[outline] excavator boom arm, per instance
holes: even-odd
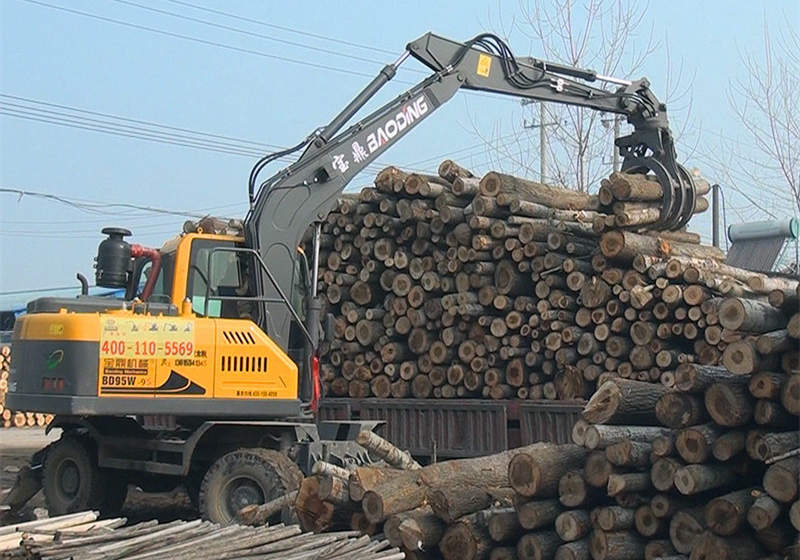
[[[406,53],[393,64],[389,65],[326,126],[318,130],[294,149],[306,148],[300,158],[256,188],[256,177],[268,158],[258,163],[251,174],[250,189],[251,209],[245,222],[247,245],[258,250],[276,281],[261,274],[257,279],[261,294],[277,298],[276,282],[289,295],[294,284],[296,250],[310,224],[321,222],[336,205],[337,198],[355,176],[462,88],[516,96],[540,101],[564,103],[625,115],[634,129],[631,134],[616,141],[623,156],[623,171],[655,173],[664,188],[663,227],[676,228],[686,224],[694,207],[694,188],[688,173],[677,163],[665,108],[650,91],[647,79],[631,82],[598,76],[595,72],[544,62],[530,58],[515,58],[500,39],[492,35],[480,35],[466,44],[453,41],[429,33],[407,45]],[[393,76],[409,54],[433,70],[433,74],[347,129],[340,131],[367,101]],[[262,323],[271,337],[287,349],[292,312],[279,304],[264,304]],[[319,302],[312,302],[307,322],[314,338],[318,338]],[[614,92],[574,80],[603,80],[621,85]]]

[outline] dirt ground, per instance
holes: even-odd
[[[43,428],[13,428],[0,430],[0,503],[13,485],[20,468],[28,463],[33,453],[59,438],[61,430],[55,430],[46,436]],[[163,493],[146,493],[130,485],[127,498],[121,514],[131,522],[153,519],[164,521],[171,521],[177,519],[192,519],[198,516],[197,512],[193,509],[187,494],[182,488]],[[46,508],[43,494],[40,490],[28,503],[15,518],[1,520],[0,524],[17,522],[32,519],[36,508]]]

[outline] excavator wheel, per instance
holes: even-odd
[[[121,472],[105,469],[101,469],[101,474],[106,489],[104,498],[99,511],[105,516],[117,516],[121,510],[127,497],[129,485],[128,480]]]
[[[199,510],[204,519],[220,524],[227,524],[236,520],[237,514],[243,507],[253,504],[262,504],[281,496],[298,488],[303,476],[300,469],[286,456],[277,451],[258,448],[236,450],[221,457],[213,463],[203,478],[199,494]]]
[[[90,442],[85,438],[74,436],[65,436],[50,446],[44,459],[42,481],[44,493],[50,516],[60,515],[87,510],[106,510],[106,478],[98,467],[94,451]]]

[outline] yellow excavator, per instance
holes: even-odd
[[[295,487],[314,462],[322,459],[342,465],[370,460],[354,440],[359,430],[375,428],[375,421],[315,421],[314,412],[320,397],[318,347],[325,334],[323,306],[317,295],[320,225],[352,178],[463,88],[548,102],[565,103],[626,116],[634,131],[616,141],[623,159],[623,171],[655,174],[664,190],[660,227],[678,229],[688,221],[696,201],[691,175],[677,162],[665,107],[650,90],[647,79],[628,81],[529,57],[517,58],[500,38],[484,33],[463,44],[429,33],[410,43],[399,60],[387,66],[329,123],[289,149],[265,156],[255,164],[249,179],[250,210],[243,222],[202,221],[156,250],[127,242],[129,230],[107,227],[96,258],[96,285],[127,290],[124,299],[90,297],[85,288],[77,298],[41,298],[28,303],[27,313],[15,322],[7,407],[56,415],[48,429],[61,428],[61,438],[36,454],[5,502],[17,507],[42,486],[51,515],[95,508],[112,515],[121,507],[130,483],[147,490],[166,490],[183,483],[205,518],[225,524],[245,505],[262,503]],[[433,70],[429,77],[351,126],[344,127],[393,75],[409,55]],[[303,150],[297,161],[259,184],[259,173],[275,159]],[[311,263],[297,250],[310,230]],[[591,86],[589,82],[611,84],[612,89]]]

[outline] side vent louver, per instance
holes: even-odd
[[[251,356],[229,355],[222,355],[220,358],[220,369],[224,372],[252,372],[263,373],[267,372],[267,368],[268,360],[266,356]]]
[[[223,330],[222,333],[226,341],[230,344],[251,345],[255,345],[256,343],[254,336],[250,332],[246,331],[227,331]]]

